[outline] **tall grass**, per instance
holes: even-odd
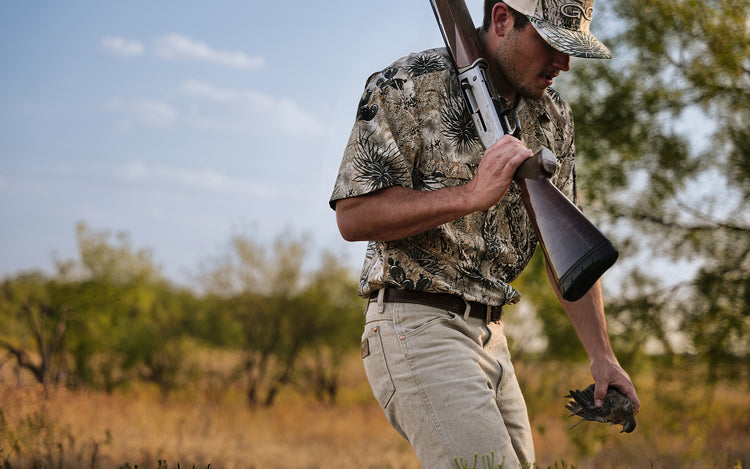
[[[0,468],[128,468],[226,468],[420,468],[412,448],[391,429],[371,395],[356,355],[347,365],[346,379],[337,405],[323,405],[291,393],[281,396],[277,406],[249,409],[241,393],[229,390],[220,396],[177,394],[166,398],[156,389],[140,386],[114,394],[53,389],[46,396],[41,388],[0,373]],[[650,373],[635,377],[642,403],[637,429],[631,434],[619,434],[617,428],[588,422],[571,429],[576,420],[569,418],[563,406],[568,388],[585,386],[590,378],[585,367],[571,369],[562,374],[559,365],[516,364],[524,387],[532,421],[539,468],[613,469],[624,468],[750,468],[750,393],[727,383],[709,389],[700,385],[688,369],[667,379]],[[481,457],[475,467],[481,468]]]

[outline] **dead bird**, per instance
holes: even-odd
[[[595,407],[594,394],[595,384],[592,384],[582,391],[578,390],[571,390],[569,395],[564,397],[573,399],[566,404],[565,408],[571,412],[570,416],[578,416],[583,419],[572,427],[574,427],[585,420],[605,423],[622,425],[622,429],[620,433],[624,432],[629,433],[635,429],[636,425],[634,414],[634,403],[618,389],[611,385],[601,407]]]

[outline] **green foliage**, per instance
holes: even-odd
[[[70,308],[65,304],[58,301],[57,295],[60,285],[47,279],[43,274],[38,273],[20,274],[16,279],[8,279],[3,282],[0,292],[0,346],[16,359],[18,366],[31,372],[37,381],[45,385],[67,370],[66,353],[66,333],[70,318]],[[26,345],[31,343],[35,353],[30,353]]]
[[[537,317],[541,322],[541,332],[546,341],[546,345],[542,354],[543,358],[567,361],[576,361],[586,357],[585,351],[581,345],[573,327],[552,288],[548,278],[542,250],[538,249],[526,268],[513,285],[523,294],[523,301],[533,305]],[[527,326],[524,324],[518,324],[519,329]],[[513,316],[512,309],[508,315]],[[513,317],[508,320],[513,321]]]
[[[231,333],[227,343],[242,347],[244,354],[243,364],[238,373],[246,383],[248,402],[252,405],[273,403],[282,387],[295,384],[298,389],[309,389],[321,399],[335,400],[341,352],[356,347],[362,308],[356,294],[356,282],[340,260],[329,253],[324,253],[318,268],[310,273],[304,270],[308,249],[304,240],[285,235],[277,239],[270,253],[261,245],[245,237],[238,236],[232,240],[230,251],[204,278],[206,291],[210,293],[211,315],[215,321],[226,326]]]
[[[615,19],[606,42],[611,45],[616,57],[612,62],[582,61],[574,64],[569,97],[576,117],[578,164],[584,208],[606,227],[622,251],[624,263],[629,256],[639,261],[608,307],[617,342],[632,360],[642,354],[646,342],[659,351],[698,353],[704,358],[710,380],[723,373],[750,378],[746,364],[750,361],[750,301],[750,214],[745,207],[750,195],[750,58],[750,4],[743,0],[620,0],[611,4]],[[695,275],[678,283],[656,277],[651,261],[660,258],[695,266]]]
[[[78,227],[80,261],[61,264],[60,275],[67,289],[61,296],[75,313],[75,320],[70,330],[70,353],[75,364],[74,373],[70,378],[72,385],[85,384],[112,391],[135,377],[154,382],[165,392],[177,386],[176,375],[183,362],[179,359],[184,296],[162,278],[147,251],[134,251],[126,235],[117,235],[118,245],[110,244],[109,233],[94,233],[82,225]]]
[[[136,377],[156,383],[164,392],[174,388],[179,369],[185,364],[182,360],[182,317],[191,298],[162,280],[147,251],[134,252],[126,236],[118,235],[118,245],[110,244],[108,233],[94,233],[83,225],[77,227],[80,259],[58,263],[58,275],[52,278],[37,273],[25,274],[4,281],[0,299],[0,318],[5,326],[0,341],[0,346],[15,356],[18,365],[31,371],[39,382],[45,385],[63,382],[71,386],[85,385],[110,391]]]
[[[84,386],[111,391],[137,381],[154,384],[164,394],[186,387],[197,365],[189,361],[195,346],[242,351],[244,359],[234,378],[244,380],[249,403],[271,405],[282,388],[293,387],[316,396],[320,400],[334,402],[338,389],[340,365],[344,352],[356,348],[363,306],[356,296],[356,280],[338,257],[324,252],[317,269],[306,269],[308,250],[304,240],[280,236],[271,251],[243,236],[232,239],[229,253],[205,277],[206,288],[203,297],[172,285],[162,278],[147,251],[134,251],[127,236],[120,233],[113,244],[109,232],[96,233],[81,224],[77,230],[81,258],[59,263],[56,277],[31,272],[4,280],[0,290],[0,350],[5,350],[20,368],[28,370],[43,385],[64,383],[71,387]]]

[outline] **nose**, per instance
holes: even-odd
[[[560,70],[565,72],[570,70],[570,56],[560,51],[554,50],[553,53],[553,66]]]

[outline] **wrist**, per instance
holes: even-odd
[[[600,373],[607,374],[605,370],[620,369],[622,368],[613,352],[605,353],[590,357],[590,368],[593,376],[595,376]]]
[[[479,211],[486,210],[492,207],[497,201],[483,193],[479,187],[476,179],[473,179],[463,185],[454,187],[459,191],[459,197],[462,210],[465,214],[473,213]]]

